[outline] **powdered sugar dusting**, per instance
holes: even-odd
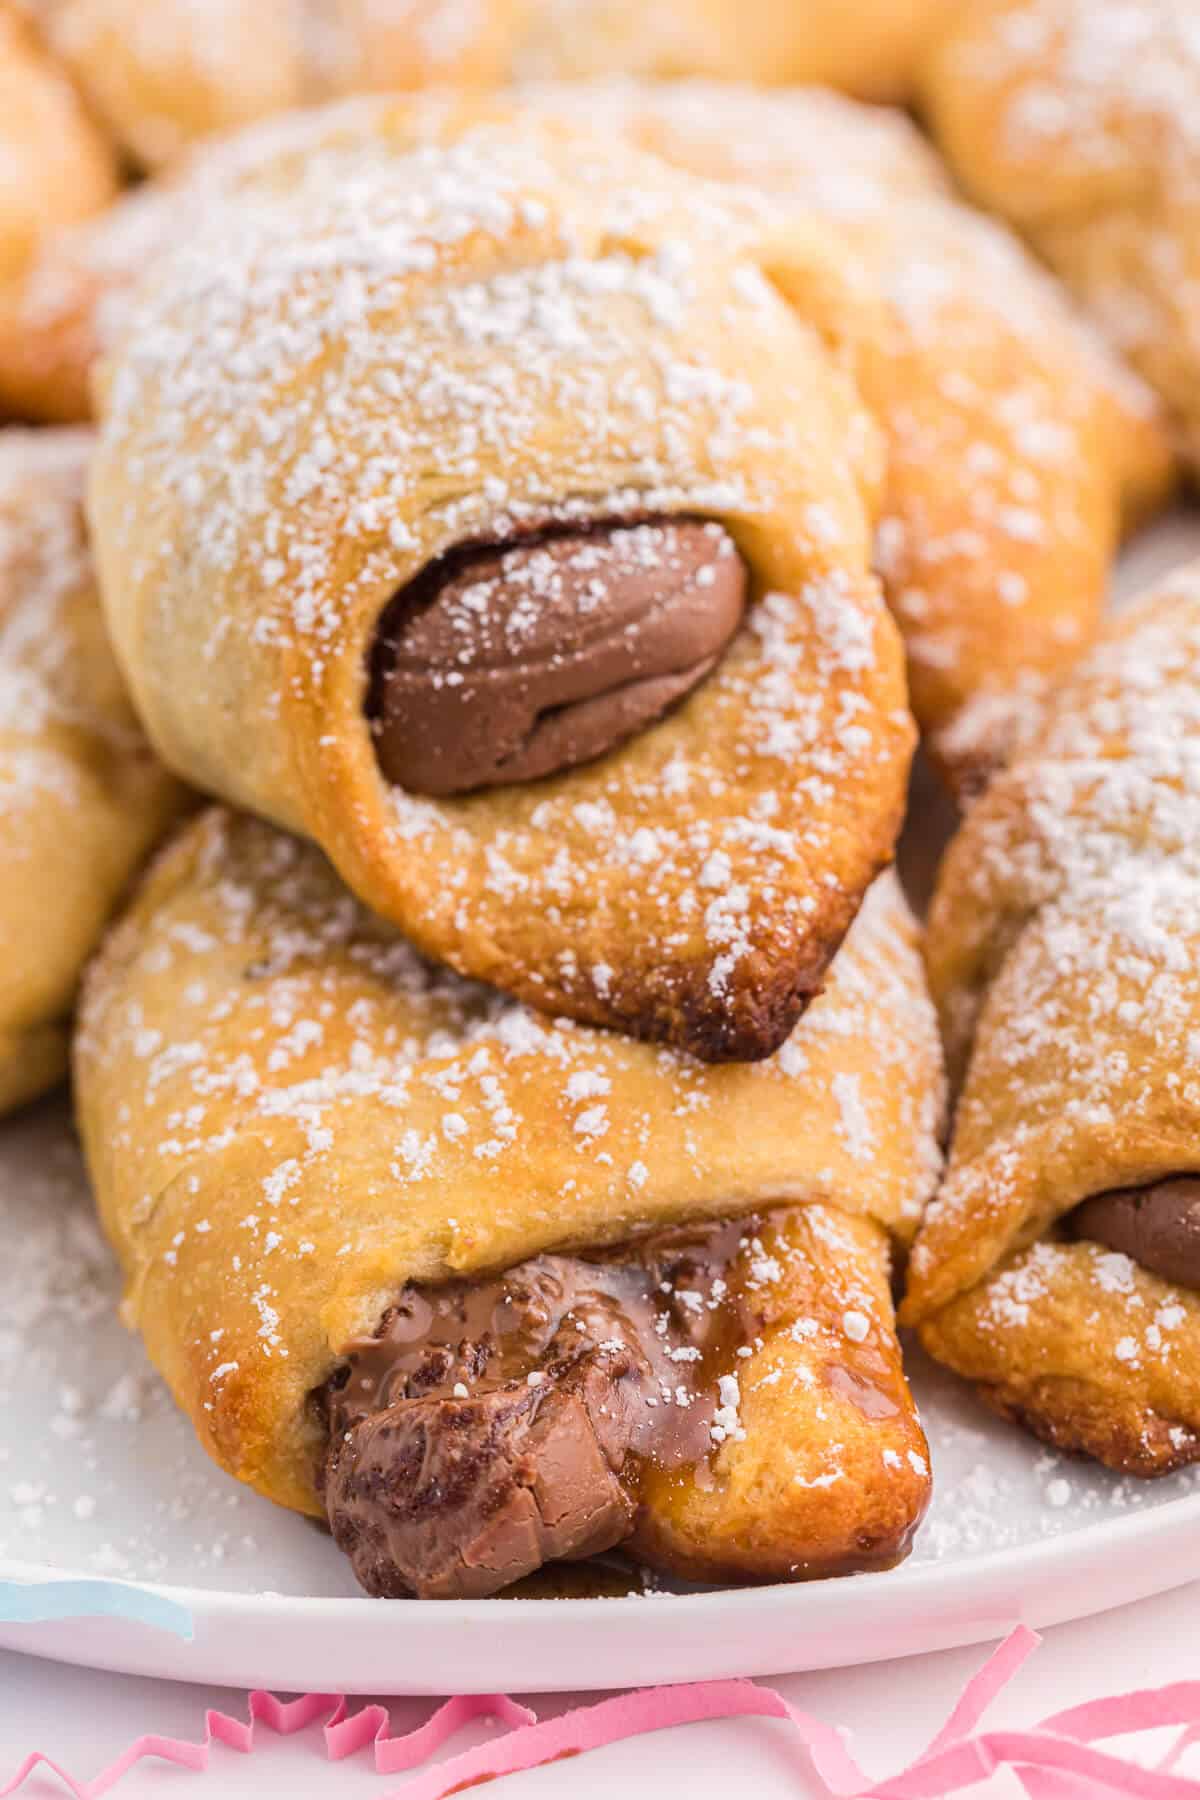
[[[94,971],[78,1038],[80,1092],[91,1153],[116,1159],[102,1199],[125,1248],[142,1327],[155,1343],[153,1288],[202,1279],[207,1294],[220,1256],[219,1308],[194,1315],[216,1328],[192,1355],[201,1409],[227,1406],[226,1392],[280,1378],[299,1383],[298,1403],[330,1370],[298,1298],[319,1268],[345,1258],[338,1287],[355,1309],[330,1329],[335,1343],[371,1327],[398,1284],[515,1263],[540,1250],[608,1242],[652,1223],[806,1199],[874,1216],[902,1242],[910,1239],[938,1174],[941,1086],[934,1026],[906,914],[889,877],[874,889],[839,956],[828,986],[799,1027],[808,1063],[795,1075],[779,1059],[723,1070],[532,1012],[431,965],[352,902],[313,850],[256,822],[211,813],[166,857],[162,870],[195,873],[153,919],[135,917]],[[865,1070],[853,1094],[855,1134],[840,1144],[830,1079],[849,1064]],[[878,1299],[846,1281],[844,1339],[879,1316]],[[777,1282],[781,1263],[755,1238],[746,1250],[750,1287]],[[731,1120],[773,1146],[765,1158],[731,1144]],[[331,1212],[328,1199],[353,1179],[354,1200]],[[300,1354],[296,1375],[271,1375]],[[736,1442],[732,1410],[717,1421]]]
[[[961,163],[965,182],[1019,224],[1080,297],[1109,338],[1146,374],[1184,425],[1193,459],[1197,448],[1196,372],[1200,364],[1200,275],[1194,220],[1200,197],[1200,23],[1191,0],[1116,0],[1097,6],[1086,0],[1024,0],[1021,5],[978,9],[951,40],[933,76],[934,125],[943,124],[947,148]]]
[[[688,511],[746,523],[793,572],[784,592],[765,581],[731,650],[683,711],[640,734],[622,752],[553,782],[445,805],[414,798],[382,781],[354,687],[343,680],[314,779],[331,784],[319,834],[356,886],[432,951],[472,973],[475,943],[520,945],[515,990],[541,1003],[651,1034],[658,1012],[728,1017],[749,983],[784,984],[814,943],[831,951],[890,839],[910,726],[901,708],[897,649],[865,565],[861,478],[871,431],[816,337],[792,316],[755,261],[764,208],[621,150],[527,119],[519,130],[481,126],[448,144],[409,149],[382,129],[316,143],[281,185],[264,173],[200,246],[181,249],[149,284],[113,369],[93,509],[117,630],[162,630],[164,655],[180,654],[183,616],[219,687],[258,667],[266,703],[255,744],[214,740],[212,710],[181,703],[182,683],[149,682],[138,697],[165,739],[228,798],[302,825],[287,767],[311,753],[294,740],[308,702],[325,709],[338,672],[360,673],[383,603],[427,562],[458,544],[501,541],[548,521]],[[366,827],[342,826],[348,762]],[[806,490],[815,523],[793,539],[797,489]],[[529,969],[532,916],[543,922],[550,946]],[[380,871],[372,887],[359,851],[368,840]],[[696,253],[715,235],[728,261]],[[651,1005],[640,968],[653,960]],[[493,949],[486,972],[505,979]]]
[[[1200,567],[1192,563],[1114,624],[1071,679],[1010,770],[979,803],[951,851],[929,923],[934,985],[965,1077],[946,1180],[911,1263],[918,1290],[948,1279],[952,1291],[968,1289],[1008,1251],[1039,1237],[1030,1250],[990,1279],[974,1310],[982,1336],[1022,1335],[1026,1345],[1058,1307],[1093,1304],[1088,1342],[1127,1372],[1168,1369],[1175,1327],[1191,1342],[1195,1321],[1180,1306],[1167,1324],[1153,1295],[1159,1286],[1120,1254],[1046,1239],[1056,1220],[1087,1196],[1193,1167],[1200,1078],[1190,1055],[1200,1001],[1193,950],[1200,865]]]
[[[905,118],[815,90],[761,91],[694,80],[665,84],[593,83],[569,95],[552,86],[524,91],[524,103],[623,134],[681,165],[770,194],[794,215],[811,208],[844,238],[848,262],[882,307],[846,308],[836,322],[860,351],[859,379],[889,438],[892,470],[876,535],[876,559],[920,677],[913,694],[923,723],[943,727],[966,700],[971,717],[938,744],[950,756],[987,764],[1003,748],[1022,704],[1091,632],[1111,542],[1119,475],[1103,421],[1107,408],[1143,423],[1152,414],[1148,394],[1117,365],[1008,231],[952,198],[940,163]],[[1097,497],[1108,489],[1109,524],[1097,535]]]

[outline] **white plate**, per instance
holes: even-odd
[[[128,1673],[293,1689],[408,1692],[573,1690],[844,1665],[996,1638],[1017,1621],[1043,1626],[1147,1596],[1200,1576],[1200,1471],[1145,1485],[1056,1457],[982,1412],[957,1384],[913,1354],[910,1367],[933,1448],[936,1498],[912,1559],[897,1572],[801,1586],[611,1599],[424,1603],[371,1601],[357,1595],[345,1559],[317,1528],[264,1502],[213,1468],[115,1315],[116,1270],[94,1222],[64,1105],[52,1104],[5,1126],[0,1141],[0,1616],[4,1580],[63,1579],[147,1584],[191,1613],[191,1641],[112,1615],[0,1626],[0,1645]],[[1193,512],[1160,525],[1124,560],[1122,590],[1200,550],[1200,517]],[[914,810],[929,821],[935,798],[922,789]],[[921,887],[920,846],[906,872]]]

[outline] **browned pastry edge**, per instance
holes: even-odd
[[[1148,1479],[1168,1475],[1200,1461],[1200,1435],[1184,1424],[1151,1411],[1128,1416],[1114,1409],[1110,1397],[1081,1381],[1059,1377],[1045,1377],[1026,1387],[975,1382],[974,1391],[995,1414],[1067,1454],[1092,1457],[1113,1471]]]
[[[961,816],[985,792],[992,780],[1005,766],[1006,756],[993,745],[969,751],[948,747],[938,739],[940,735],[935,732],[924,737],[923,748],[930,764]]]
[[[1118,1473],[1144,1478],[1166,1475],[1200,1461],[1200,1410],[1196,1405],[1195,1350],[1200,1294],[1167,1280],[1097,1241],[1053,1234],[1013,1253],[979,1282],[915,1322],[920,1343],[933,1358],[969,1383],[989,1409],[1065,1453],[1089,1456]]]
[[[705,1063],[752,1062],[767,1059],[784,1044],[812,1001],[822,992],[826,973],[861,906],[872,883],[893,861],[893,853],[877,854],[862,892],[850,895],[830,890],[827,901],[807,920],[815,945],[812,955],[798,968],[793,956],[774,974],[760,973],[765,959],[761,951],[739,971],[737,993],[726,1000],[712,994],[706,969],[698,970],[686,984],[680,982],[673,993],[657,995],[651,1007],[624,1004],[620,980],[615,978],[608,1006],[591,1011],[573,1002],[570,1013],[586,1023],[610,1027],[615,1016],[622,1030],[639,1039],[686,1046],[687,1052]],[[894,843],[904,818],[899,807],[885,838]]]
[[[932,1487],[910,1471],[906,1477],[897,1473],[891,1483],[878,1482],[870,1494],[871,1516],[856,1528],[851,1541],[830,1545],[827,1555],[781,1565],[770,1561],[767,1546],[771,1532],[743,1531],[736,1558],[689,1557],[674,1538],[658,1531],[652,1518],[642,1515],[636,1538],[636,1556],[650,1567],[680,1579],[725,1586],[746,1586],[847,1577],[853,1574],[880,1573],[899,1567],[908,1557],[932,1500]]]
[[[1167,1475],[1200,1460],[1200,1432],[1181,1420],[1169,1418],[1153,1408],[1117,1404],[1099,1385],[1062,1375],[1041,1377],[1030,1382],[975,1382],[976,1393],[994,1412],[1065,1453],[1091,1456],[1113,1470],[1141,1477]],[[1153,1183],[1146,1189],[1118,1190],[1081,1203],[1063,1222],[1070,1228],[1077,1228],[1083,1214],[1098,1201],[1173,1190],[1196,1178],[1186,1176]],[[1085,1240],[1113,1250],[1169,1283],[1168,1270],[1144,1264],[1123,1241],[1124,1233],[1098,1232],[1086,1226],[1079,1234]],[[1169,1241],[1156,1246],[1162,1252],[1172,1249]]]

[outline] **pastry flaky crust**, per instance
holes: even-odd
[[[1126,1257],[1072,1237],[1058,1222],[1084,1198],[1197,1168],[1200,1083],[1195,1074],[1200,1008],[1200,566],[1194,563],[1108,627],[1100,644],[1061,689],[1047,718],[967,817],[945,860],[930,916],[927,958],[954,1074],[961,1082],[947,1177],[914,1249],[904,1313],[933,1355],[974,1380],[995,1405],[1065,1448],[1086,1450],[1118,1468],[1153,1474],[1200,1457],[1200,1295],[1160,1279]]]
[[[0,0],[0,285],[22,272],[43,232],[98,211],[113,199],[119,186],[115,154],[86,111],[70,80],[48,55],[25,12],[10,0]]]
[[[645,1553],[680,1569],[779,1575],[885,1541],[902,1544],[922,1513],[928,1483],[924,1441],[899,1363],[888,1283],[889,1246],[908,1242],[938,1173],[941,1055],[911,920],[890,874],[875,887],[834,963],[826,989],[774,1059],[714,1069],[674,1053],[536,1014],[421,961],[406,943],[352,899],[315,849],[260,822],[215,809],[191,824],[163,856],[92,968],[76,1046],[76,1094],[98,1205],[127,1275],[125,1310],[210,1453],[224,1468],[284,1505],[319,1514],[314,1478],[323,1431],[308,1396],[335,1370],[343,1345],[373,1329],[403,1284],[501,1270],[542,1251],[613,1245],[648,1228],[775,1207],[759,1276],[768,1283],[760,1345],[738,1366],[744,1436],[713,1455],[711,1491],[678,1473],[646,1495]],[[836,1365],[891,1397],[879,1407],[854,1403]]]
[[[68,1018],[80,972],[129,880],[178,807],[179,790],[151,753],[133,716],[106,638],[84,534],[82,511],[84,473],[91,433],[0,431],[0,866],[0,1112],[27,1101],[62,1078],[67,1062]]]
[[[1117,533],[1163,497],[1170,473],[1165,431],[1148,392],[1105,353],[1012,238],[951,199],[940,163],[904,117],[813,90],[777,92],[693,81],[527,84],[519,96],[523,114],[585,121],[600,135],[624,139],[691,171],[765,193],[796,218],[818,214],[844,243],[846,260],[877,301],[830,313],[828,326],[854,357],[863,394],[888,439],[888,478],[876,535],[876,562],[906,641],[912,708],[938,761],[960,794],[977,786],[1004,756],[1016,718],[1086,644],[1095,628]],[[25,282],[0,293],[0,398],[47,417],[87,416],[87,377],[100,327],[117,333],[136,276],[183,237],[198,235],[196,219],[236,201],[261,166],[301,148],[314,131],[333,131],[334,114],[281,119],[204,147],[166,181],[133,192],[101,221],[53,238]],[[413,141],[435,141],[494,104],[430,93],[400,110]],[[368,130],[377,102],[344,107],[342,129]]]
[[[1175,417],[1193,470],[1200,465],[1200,149],[1195,126],[1200,100],[1200,53],[1193,0],[1127,0],[1108,6],[1087,0],[977,0],[960,8],[930,58],[924,78],[925,105],[932,128],[968,191],[1015,223],[1077,294],[1106,333],[1155,387]]]
[[[880,465],[875,431],[822,329],[860,300],[841,273],[838,247],[815,225],[782,227],[766,210],[641,155],[534,121],[488,123],[407,154],[412,129],[399,106],[356,137],[339,116],[330,145],[271,164],[197,251],[178,251],[152,281],[110,368],[89,502],[109,625],[144,720],[167,762],[200,786],[315,838],[356,893],[432,955],[541,1008],[681,1045],[710,1060],[766,1055],[787,1037],[896,837],[913,739],[899,640],[869,566],[869,510]],[[436,802],[408,796],[381,776],[364,707],[370,647],[390,597],[452,547],[514,538],[545,523],[653,515],[714,516],[732,532],[749,568],[753,603],[721,665],[681,708],[598,761],[544,780]]]
[[[619,83],[528,89],[524,103],[619,134],[696,173],[765,191],[784,205],[820,215],[845,243],[847,258],[880,298],[878,311],[859,310],[844,319],[862,393],[887,438],[888,474],[876,536],[876,562],[906,642],[912,706],[933,755],[961,795],[979,787],[1007,753],[1015,725],[1049,680],[1069,667],[1096,631],[1120,532],[1163,500],[1170,486],[1170,451],[1162,418],[1150,393],[1109,354],[1010,233],[954,200],[942,165],[906,118],[811,89],[768,94],[748,87],[690,82],[671,85]]]

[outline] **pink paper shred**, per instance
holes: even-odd
[[[484,1744],[439,1762],[380,1800],[439,1800],[462,1789],[653,1731],[705,1720],[762,1717],[787,1721],[808,1758],[801,1792],[821,1791],[832,1800],[937,1800],[981,1782],[1002,1766],[1012,1768],[1031,1800],[1094,1800],[1106,1794],[1148,1800],[1200,1800],[1200,1782],[1173,1772],[1185,1750],[1200,1739],[1200,1680],[1096,1700],[1049,1717],[1027,1730],[976,1731],[985,1710],[1041,1640],[1031,1631],[1019,1626],[966,1686],[944,1726],[917,1760],[889,1779],[873,1780],[855,1763],[842,1732],[792,1706],[773,1689],[748,1680],[727,1680],[636,1690],[543,1721],[505,1695],[450,1698],[416,1730],[393,1737],[387,1707],[372,1703],[351,1714],[344,1696],[313,1693],[285,1703],[261,1689],[249,1694],[246,1722],[212,1709],[206,1712],[204,1738],[197,1743],[146,1733],[92,1780],[79,1780],[41,1752],[30,1753],[0,1791],[0,1799],[13,1794],[37,1768],[54,1772],[77,1800],[99,1800],[141,1759],[156,1757],[199,1773],[207,1769],[213,1743],[244,1753],[253,1751],[257,1724],[286,1736],[323,1721],[326,1755],[335,1761],[372,1747],[379,1774],[415,1770],[468,1722],[482,1717],[505,1728]],[[1154,1767],[1133,1763],[1097,1746],[1109,1739],[1173,1727],[1179,1733],[1167,1755]]]

